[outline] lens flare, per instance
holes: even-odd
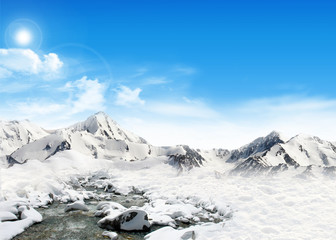
[[[31,33],[27,30],[26,29],[22,29],[18,31],[15,36],[15,39],[18,44],[22,46],[26,46],[30,44],[32,39]]]

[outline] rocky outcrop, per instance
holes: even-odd
[[[278,132],[273,131],[268,135],[266,137],[262,137],[258,138],[249,144],[246,145],[238,149],[232,151],[230,156],[227,160],[227,162],[235,162],[239,160],[240,159],[244,159],[256,154],[259,153],[270,150],[275,145],[280,143],[284,143],[284,140],[283,140]]]
[[[114,230],[135,231],[149,231],[150,227],[150,224],[148,220],[148,216],[146,212],[142,210],[128,210],[124,212],[115,217],[111,217],[109,216],[105,217],[99,221],[98,222],[98,226],[105,229],[110,230]]]
[[[183,154],[179,154],[169,155],[169,164],[174,166],[181,170],[189,170],[193,168],[194,167],[199,167],[204,164],[203,163],[205,160],[196,150],[192,149],[188,146],[186,145],[184,145],[182,146],[185,151],[185,153]]]

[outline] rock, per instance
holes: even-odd
[[[106,231],[105,230],[102,234],[102,236],[103,236],[107,237],[112,240],[117,240],[118,238],[118,234],[114,232]]]
[[[67,212],[75,210],[89,211],[88,207],[87,207],[83,201],[77,201],[71,204],[69,204],[65,207],[64,211]]]
[[[142,210],[128,210],[114,217],[115,216],[108,216],[98,221],[98,226],[105,229],[112,230],[138,231],[148,231],[150,227],[150,224],[148,220],[148,216],[146,212]]]
[[[182,145],[183,150],[184,148],[185,154],[177,154],[169,155],[169,164],[176,167],[180,170],[188,170],[188,171],[195,167],[199,167],[204,164],[203,163],[205,160],[196,150],[192,149],[188,146],[186,145]]]

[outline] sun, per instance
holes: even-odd
[[[18,30],[15,36],[15,40],[17,43],[18,44],[22,46],[26,46],[30,44],[32,40],[32,37],[31,32],[25,29],[21,29],[19,30]]]

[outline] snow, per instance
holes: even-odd
[[[128,210],[117,215],[113,213],[105,217],[98,221],[98,225],[99,227],[111,230],[116,230],[135,231],[139,231],[148,230],[150,226],[150,224],[148,220],[148,216],[146,212],[142,210],[137,210],[133,209],[135,210]]]
[[[0,222],[8,221],[17,220],[17,216],[12,213],[8,211],[0,211]]]
[[[195,232],[194,231],[182,230],[175,230],[174,228],[170,227],[164,227],[145,236],[145,239],[148,240],[173,240],[171,239],[180,240],[186,240],[191,239],[189,240],[196,239],[192,237],[195,236]]]
[[[65,212],[72,211],[76,210],[89,211],[88,207],[85,205],[84,201],[75,201],[74,203],[68,204],[64,210]]]
[[[238,164],[247,158],[239,158],[237,162],[225,162],[233,152],[216,149],[198,151],[205,159],[201,168],[194,168],[189,171],[179,171],[169,164],[169,155],[187,154],[183,146],[169,147],[156,147],[146,144],[142,139],[120,130],[112,120],[106,120],[106,116],[100,113],[88,121],[46,136],[37,130],[36,138],[41,139],[22,148],[28,150],[19,155],[22,160],[29,159],[26,163],[0,169],[1,180],[0,211],[0,239],[9,239],[22,231],[33,223],[41,221],[41,217],[33,208],[47,205],[54,200],[72,204],[83,203],[84,199],[95,196],[92,192],[75,190],[72,185],[80,186],[78,178],[93,182],[94,186],[103,188],[112,183],[113,190],[123,194],[129,194],[134,188],[143,193],[148,202],[142,207],[133,207],[128,209],[115,202],[103,202],[98,205],[96,214],[106,219],[112,220],[128,211],[136,211],[148,214],[148,224],[168,225],[147,235],[145,239],[191,239],[195,238],[199,240],[226,239],[334,239],[336,232],[336,202],[335,175],[325,175],[323,166],[336,166],[336,154],[332,144],[309,135],[299,135],[287,141],[281,135],[274,133],[269,136],[269,140],[279,137],[284,143],[277,142],[267,150],[264,137],[250,145],[252,156],[259,156],[268,166],[275,166],[285,162],[283,155],[287,154],[302,166],[296,168],[289,166],[287,171],[279,172],[269,175],[259,175],[251,177],[233,176],[230,171]],[[61,151],[43,160],[41,152],[48,142],[55,146],[64,140],[71,144],[71,150]],[[103,136],[100,130],[107,128],[106,132],[110,134],[108,124],[116,133],[116,139]],[[139,228],[139,220],[123,225],[124,229]],[[184,229],[175,228],[181,221],[192,225]],[[14,221],[5,221],[14,216],[18,217],[21,210],[22,219]],[[15,142],[19,148],[25,142]],[[314,163],[311,169],[306,167]],[[247,147],[239,149],[246,151]]]
[[[100,112],[88,118],[88,119],[82,122],[75,124],[68,129],[78,131],[86,131],[94,135],[98,136],[103,135],[108,136],[116,140],[120,140],[138,143],[146,143],[145,140],[130,132],[121,128],[116,122],[112,120],[109,116],[102,112]]]
[[[33,124],[26,120],[24,121],[0,121],[0,166],[6,166],[5,160],[6,160],[5,156],[10,154],[18,148],[26,144],[34,141],[47,135],[48,135],[48,132],[41,128]]]
[[[113,182],[116,187],[130,191],[129,186],[134,186],[145,191],[145,196],[150,200],[151,204],[143,207],[149,212],[149,218],[159,222],[163,216],[168,216],[165,223],[173,222],[171,216],[175,217],[182,216],[189,218],[200,213],[200,208],[212,210],[223,216],[228,213],[228,220],[210,226],[203,224],[194,229],[197,236],[208,236],[200,239],[220,239],[224,234],[227,239],[253,239],[333,239],[336,229],[333,218],[336,214],[336,205],[334,199],[336,195],[334,180],[320,175],[316,178],[306,180],[294,177],[298,173],[294,169],[273,177],[264,176],[249,178],[227,176],[224,174],[219,177],[214,172],[223,169],[224,163],[215,160],[206,162],[206,166],[177,175],[177,171],[162,161],[141,169],[140,164],[144,165],[147,160],[139,162],[109,161],[97,159],[91,159],[73,151],[66,151],[53,156],[43,163],[34,160],[23,165],[16,165],[2,172],[2,188],[7,198],[23,192],[28,196],[33,196],[32,191],[52,192],[66,195],[68,199],[77,198],[78,192],[72,192],[60,183],[69,180],[69,174],[85,176],[99,169],[108,169],[113,178]],[[15,179],[27,180],[23,185],[21,181],[14,182]],[[149,160],[149,164],[156,159]],[[38,168],[38,173],[34,170]],[[112,202],[111,207],[115,206]]]
[[[112,240],[117,240],[118,238],[118,234],[114,232],[106,231],[105,230],[102,234],[102,236],[103,236],[107,237]]]
[[[31,143],[23,146],[16,151],[11,154],[11,157],[15,160],[20,163],[23,163],[30,159],[34,159],[38,160],[43,161],[54,154],[58,148],[62,147],[62,143],[67,143],[65,139],[61,136],[54,134],[53,134],[42,138],[37,141]]]
[[[30,207],[24,206],[20,206],[18,209],[19,212],[21,212],[21,220],[5,222],[1,222],[0,225],[0,239],[5,240],[10,239],[18,234],[22,233],[24,230],[33,224],[42,221],[42,217],[40,213],[39,213],[34,209]]]

